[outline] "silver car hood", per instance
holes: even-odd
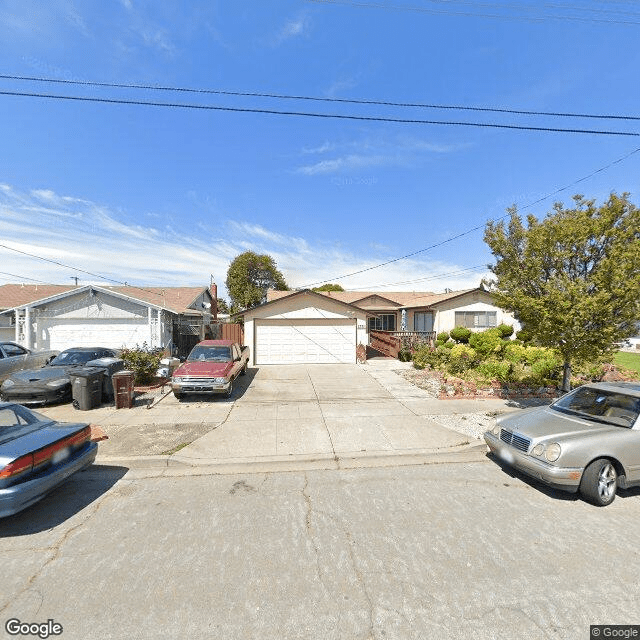
[[[558,438],[590,434],[605,433],[624,429],[624,427],[588,420],[553,409],[546,407],[542,408],[535,408],[519,412],[499,418],[497,422],[500,427],[505,428],[532,439],[551,437]]]

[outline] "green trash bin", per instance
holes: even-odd
[[[83,367],[76,369],[70,373],[70,378],[72,389],[72,403],[75,409],[88,410],[101,406],[103,383],[104,369],[97,367]]]

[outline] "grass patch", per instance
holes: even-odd
[[[636,372],[640,377],[640,354],[631,353],[627,352],[617,352],[614,356],[614,362],[616,366],[632,370]]]
[[[173,448],[160,453],[160,455],[171,455],[179,451],[190,444],[192,444],[190,442],[186,442],[178,445]]]

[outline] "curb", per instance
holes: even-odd
[[[224,459],[202,458],[190,458],[176,454],[169,456],[144,456],[114,457],[98,455],[94,464],[108,466],[122,466],[134,470],[154,470],[166,475],[189,475],[195,472],[202,475],[223,475],[243,473],[261,473],[291,471],[324,470],[341,470],[450,463],[465,463],[486,461],[487,445],[483,442],[474,443],[439,449],[418,450],[399,452],[349,452],[334,456],[330,454],[313,454]]]

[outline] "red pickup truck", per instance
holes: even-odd
[[[206,340],[197,344],[192,350],[184,363],[174,371],[171,384],[172,390],[176,398],[188,393],[209,394],[223,394],[227,397],[231,397],[233,390],[233,384],[238,375],[245,375],[249,358],[249,348],[227,340]]]

